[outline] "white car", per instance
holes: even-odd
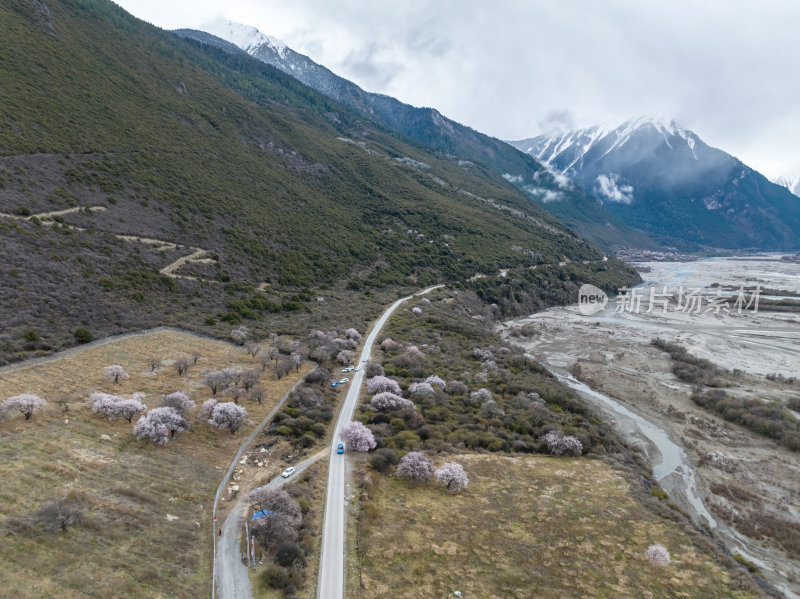
[[[291,476],[295,473],[295,468],[293,467],[287,467],[289,468],[285,469],[281,475],[283,478],[287,478]]]
[[[353,369],[357,372],[361,370],[361,366],[357,366]]]
[[[351,380],[347,377],[344,377],[338,381],[340,382],[338,383],[343,384],[347,383]]]
[[[369,358],[366,358],[362,359],[362,362],[365,363],[369,361]]]

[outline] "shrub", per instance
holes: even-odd
[[[78,327],[74,332],[74,337],[78,343],[82,344],[87,343],[93,341],[93,334],[87,329],[82,327]]]
[[[399,462],[399,458],[394,450],[390,448],[382,448],[375,451],[375,452],[370,458],[370,465],[376,470],[380,472],[385,472],[390,467],[398,463]]]
[[[544,437],[547,444],[548,450],[552,455],[570,455],[576,457],[582,455],[582,444],[575,436],[564,436],[561,431],[551,431]]]

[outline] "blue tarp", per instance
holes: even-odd
[[[263,510],[253,513],[251,520],[254,520],[261,517],[267,517],[275,513],[269,510]]]

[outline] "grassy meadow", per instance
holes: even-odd
[[[22,393],[36,393],[49,403],[28,422],[20,413],[8,413],[0,423],[0,562],[0,597],[199,597],[211,591],[211,511],[214,494],[226,467],[252,427],[248,426],[234,435],[201,424],[192,413],[193,430],[178,434],[165,447],[134,439],[131,424],[124,420],[111,421],[91,412],[85,400],[95,390],[128,396],[137,390],[146,394],[145,401],[151,408],[159,404],[161,394],[184,389],[198,405],[212,395],[200,380],[204,368],[257,367],[257,363],[241,347],[180,332],[166,330],[126,337],[66,352],[44,362],[9,367],[0,371],[0,399]],[[45,531],[33,516],[43,503],[66,497],[83,512],[84,521],[63,531]],[[253,422],[257,423],[308,369],[304,368],[277,381],[268,370],[261,376],[266,398],[261,405],[243,400]],[[103,380],[103,366],[120,363],[131,376],[117,385]],[[185,376],[179,376],[171,362],[196,352],[200,357]],[[151,373],[150,361],[153,357],[163,360],[163,365]],[[69,400],[68,413],[58,403],[60,397]]]
[[[738,574],[729,573],[698,535],[681,524],[659,516],[635,497],[627,480],[603,460],[470,454],[451,457],[463,465],[471,482],[466,491],[460,494],[448,494],[440,484],[415,485],[394,477],[372,475],[362,499],[358,529],[359,572],[348,588],[349,598],[369,599],[387,596],[410,598],[450,597],[459,589],[465,598],[594,597],[600,598],[685,597],[689,598],[744,597],[758,596]],[[652,566],[644,557],[645,550],[653,543],[662,543],[670,552],[672,560],[668,567]]]

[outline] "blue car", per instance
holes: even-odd
[[[333,387],[337,387],[339,384],[339,382],[337,381],[335,381],[331,383],[332,388]]]
[[[343,454],[344,452],[344,448],[343,444],[339,443],[337,447],[337,454]]]

